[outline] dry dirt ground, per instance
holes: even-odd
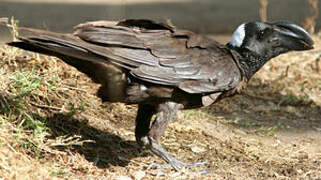
[[[315,49],[307,52],[295,52],[281,56],[268,63],[250,82],[246,91],[241,95],[226,99],[209,107],[181,112],[172,120],[162,140],[163,145],[178,158],[188,162],[207,161],[207,164],[196,169],[185,170],[178,172],[170,170],[147,169],[152,162],[164,163],[163,161],[146,150],[139,149],[134,138],[134,121],[137,107],[132,105],[102,103],[95,95],[98,85],[93,83],[90,79],[56,58],[44,56],[4,46],[0,50],[0,101],[1,105],[0,118],[0,178],[5,179],[166,179],[321,179],[321,97],[321,34],[313,36],[316,42]],[[202,175],[198,172],[211,172]]]

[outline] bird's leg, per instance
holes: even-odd
[[[175,169],[178,170],[184,167],[200,166],[206,163],[204,162],[195,163],[191,164],[187,164],[178,160],[165,150],[159,142],[162,135],[163,135],[169,121],[174,117],[178,110],[182,109],[182,105],[175,103],[168,102],[163,104],[159,105],[157,112],[157,116],[150,128],[150,123],[152,116],[157,110],[152,106],[146,105],[139,105],[138,112],[136,119],[136,128],[135,130],[136,140],[138,144],[145,147],[149,149],[156,155],[160,157],[168,163]],[[156,165],[156,166],[165,168],[170,166]]]
[[[137,143],[141,146],[146,146],[149,144],[148,139],[147,137],[150,130],[150,125],[151,119],[153,115],[156,111],[154,107],[149,105],[147,105],[139,104],[136,119],[135,135]]]
[[[155,120],[152,124],[150,129],[150,122],[152,117],[156,110],[153,106],[139,104],[136,120],[136,125],[135,132],[136,140],[138,144],[151,150],[155,154],[163,159],[173,167],[176,169],[181,169],[185,164],[176,159],[171,155],[160,145],[159,141],[165,130],[169,121],[176,113],[180,109],[180,105],[173,103],[166,103],[159,105],[157,116]]]
[[[178,104],[169,102],[164,104],[159,105],[157,116],[155,120],[152,124],[151,128],[148,134],[149,147],[152,152],[163,159],[172,166],[176,170],[180,169],[186,165],[182,162],[173,157],[172,155],[165,150],[159,142],[161,137],[164,133],[168,124],[169,121],[174,117],[177,112],[182,106]]]

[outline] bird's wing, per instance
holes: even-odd
[[[19,28],[19,42],[12,42],[7,44],[25,49],[50,55],[57,56],[76,68],[92,77],[94,81],[99,82],[108,83],[109,79],[99,73],[91,72],[101,65],[101,69],[109,69],[104,67],[104,64],[109,64],[116,65],[125,69],[133,76],[143,81],[158,84],[177,87],[189,93],[199,93],[208,94],[227,90],[233,88],[240,82],[241,78],[240,72],[229,51],[226,47],[217,43],[217,42],[189,31],[181,30],[169,25],[157,23],[147,20],[126,20],[121,22],[99,21],[76,25],[74,34],[64,34],[27,28]]]
[[[126,20],[121,22],[105,21],[98,21],[81,24],[75,27],[74,35],[86,42],[90,43],[91,46],[95,45],[100,48],[104,47],[107,51],[98,50],[99,54],[110,58],[118,64],[130,70],[131,74],[138,79],[152,83],[171,86],[175,86],[189,93],[209,93],[222,91],[230,89],[236,86],[241,80],[240,72],[229,51],[225,46],[221,45],[215,41],[188,31],[177,29],[170,25],[158,23],[148,20]],[[96,48],[91,47],[90,50],[98,52]]]

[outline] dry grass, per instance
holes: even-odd
[[[163,162],[150,153],[139,149],[134,140],[134,120],[137,106],[103,103],[94,95],[99,86],[93,83],[89,78],[55,58],[40,55],[5,46],[0,48],[0,101],[1,105],[0,118],[0,177],[7,179],[119,179],[123,178],[140,179],[154,179],[157,174],[162,179],[250,179],[299,179],[321,178],[321,93],[321,61],[321,40],[319,35],[314,37],[316,45],[314,50],[307,52],[296,52],[281,56],[268,63],[254,78],[243,95],[224,100],[211,107],[181,112],[171,123],[163,139],[165,147],[183,161],[208,161],[208,165],[199,169],[208,169],[213,173],[202,176],[195,172],[164,170],[146,169],[154,161]]]

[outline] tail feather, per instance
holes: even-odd
[[[7,43],[8,45],[20,48],[26,50],[40,53],[48,55],[55,56],[59,58],[65,57],[69,57],[83,60],[88,61],[104,63],[111,64],[131,70],[134,67],[139,65],[132,62],[129,65],[127,60],[122,57],[115,55],[114,54],[112,49],[106,47],[102,47],[97,45],[91,44],[82,40],[78,37],[71,34],[64,34],[34,29],[28,28],[19,28],[18,30],[21,35],[17,38],[21,41],[15,42],[11,42]]]
[[[97,95],[105,101],[121,101],[124,97],[123,90],[116,91],[120,93],[115,94],[114,87],[124,88],[126,84],[126,79],[120,78],[123,77],[122,67],[132,68],[118,62],[121,57],[115,57],[112,53],[108,54],[108,49],[93,45],[92,45],[81,40],[77,37],[69,34],[62,34],[26,28],[20,28],[18,33],[23,35],[18,37],[19,41],[6,43],[9,45],[26,50],[57,57],[61,59],[68,64],[76,68],[90,77],[94,82],[102,84],[102,85]],[[109,58],[113,58],[117,60],[110,61]]]

